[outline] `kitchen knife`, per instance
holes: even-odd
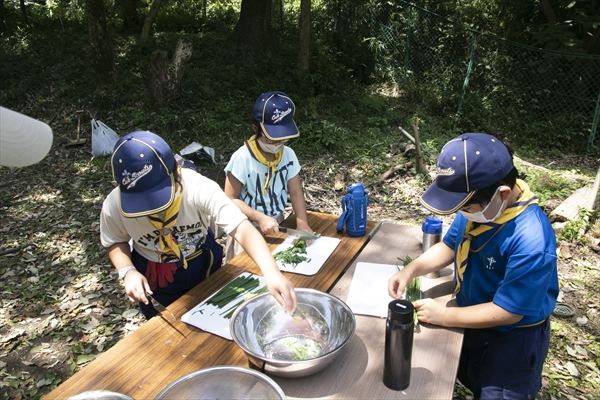
[[[150,301],[152,305],[156,310],[159,314],[162,319],[164,320],[179,333],[186,338],[187,335],[183,333],[180,329],[177,328],[175,324],[178,320],[172,312],[166,309],[166,307],[159,303],[154,297],[147,293],[146,292],[146,296]]]
[[[318,239],[321,235],[317,233],[312,233],[298,230],[281,226],[278,227],[278,228],[280,232],[283,232],[288,234],[288,236],[292,236],[297,238],[300,239],[309,240],[313,240]]]

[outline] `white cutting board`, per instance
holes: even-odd
[[[387,314],[388,303],[394,299],[388,293],[388,279],[398,271],[397,265],[358,262],[355,269],[349,290],[346,303],[355,314],[374,316],[385,318]]]
[[[306,275],[313,275],[317,273],[331,255],[341,241],[341,239],[330,237],[322,236],[314,240],[306,248],[308,260],[300,263],[295,266],[285,264],[278,260],[276,262],[280,270],[288,272]],[[288,236],[272,253],[273,254],[277,253],[293,246],[294,241],[298,239],[292,236]]]
[[[213,296],[221,290],[221,287],[203,301],[190,310],[181,317],[182,321],[203,330],[217,335],[232,341],[232,337],[229,328],[229,322],[230,318],[223,316],[233,306],[242,300],[252,297],[254,293],[266,287],[263,277],[248,272],[244,272],[237,276],[247,277],[251,276],[258,279],[259,283],[258,287],[248,292],[240,294],[237,298],[221,308],[215,306],[207,303]],[[233,279],[227,283],[224,287],[231,283]]]

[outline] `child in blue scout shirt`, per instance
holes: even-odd
[[[419,321],[443,326],[466,328],[458,373],[459,380],[473,392],[477,399],[533,399],[540,388],[542,368],[548,349],[550,332],[548,319],[553,310],[559,290],[557,274],[555,234],[536,197],[525,182],[517,178],[518,173],[513,164],[512,153],[501,141],[490,135],[481,133],[466,133],[448,142],[441,151],[437,165],[437,178],[421,198],[421,203],[432,212],[443,215],[458,212],[443,241],[433,246],[389,280],[389,294],[395,298],[400,297],[411,278],[439,270],[454,261],[454,282],[457,307],[447,306],[430,299],[415,301]]]
[[[279,271],[262,236],[224,193],[215,182],[188,168],[179,168],[169,146],[159,135],[145,131],[136,131],[124,136],[116,143],[111,160],[114,179],[118,185],[107,197],[103,204],[100,220],[101,241],[125,288],[127,294],[131,300],[140,302],[141,310],[148,319],[157,313],[148,300],[146,294],[152,294],[158,302],[166,306],[213,273],[222,265],[222,248],[215,240],[210,225],[214,224],[240,243],[261,269],[271,293],[289,312],[294,310],[296,302],[293,286]]]
[[[300,172],[300,165],[294,151],[285,145],[290,139],[300,136],[293,118],[295,110],[294,102],[284,92],[267,92],[260,95],[253,106],[252,119],[253,135],[231,157],[226,167],[225,192],[251,221],[257,224],[263,234],[277,232],[279,224],[283,220],[285,207],[289,195],[296,218],[296,229],[312,232],[308,222]]]

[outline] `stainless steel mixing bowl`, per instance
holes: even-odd
[[[268,292],[245,301],[235,312],[230,320],[230,331],[234,341],[243,349],[252,365],[258,369],[267,373],[284,377],[298,377],[310,375],[321,370],[331,363],[353,336],[356,324],[354,316],[350,308],[335,296],[312,289],[296,288],[298,306],[293,315],[288,315]]]
[[[285,400],[285,395],[281,388],[269,377],[257,371],[235,366],[217,366],[196,371],[185,376],[170,384],[157,395],[156,399],[187,399],[191,400],[200,399],[270,399]]]
[[[86,391],[70,397],[69,396],[68,400],[133,400],[132,398],[126,395],[120,393],[104,390],[95,390],[91,391]]]

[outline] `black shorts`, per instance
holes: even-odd
[[[213,273],[221,267],[223,254],[223,248],[215,240],[211,231],[209,230],[202,252],[195,257],[187,260],[188,266],[184,268],[182,262],[177,262],[177,268],[173,276],[174,281],[165,287],[153,289],[153,297],[162,305],[167,306],[176,300],[192,288],[205,279],[208,275]],[[132,253],[132,260],[136,268],[140,273],[145,274],[148,260],[134,250]],[[141,311],[148,320],[158,314],[154,308],[151,303],[145,304],[140,302],[139,305]]]
[[[550,324],[547,320],[541,324],[526,328],[516,328],[508,332],[499,332],[492,329],[466,329],[461,354],[458,375],[459,380],[472,391],[476,399],[534,399],[541,386],[541,379],[543,364],[548,352],[550,333]]]

